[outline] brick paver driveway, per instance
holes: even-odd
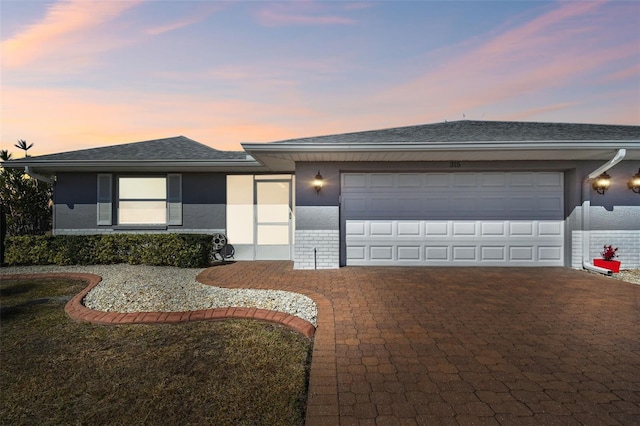
[[[583,272],[560,268],[346,268],[324,271],[294,271],[290,262],[242,262],[208,269],[199,278],[204,282],[222,286],[288,289],[308,294],[318,302],[320,310],[310,380],[310,393],[307,410],[307,424],[347,425],[416,424],[640,424],[640,286]]]

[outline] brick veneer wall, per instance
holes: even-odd
[[[621,261],[621,269],[627,269],[640,268],[640,230],[636,231],[626,230],[598,230],[589,232],[589,261],[601,257],[600,254],[603,250],[603,245],[610,244],[614,247],[618,247],[618,257],[615,259]],[[583,232],[581,231],[573,231],[572,236],[572,268],[577,269],[581,269]]]
[[[335,269],[339,268],[339,230],[296,230],[295,235],[294,264],[294,269]]]

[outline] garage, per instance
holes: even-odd
[[[564,229],[563,174],[559,172],[443,172],[439,173],[342,173],[341,178],[341,238],[345,248],[345,264],[352,265],[505,266],[564,266]]]

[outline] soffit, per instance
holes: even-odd
[[[467,146],[463,149],[430,147],[421,149],[417,147],[399,148],[377,146],[373,148],[352,146],[347,149],[343,146],[325,147],[321,150],[314,150],[307,147],[300,149],[289,146],[287,150],[273,149],[268,146],[257,147],[253,145],[244,147],[255,158],[269,168],[277,168],[294,167],[295,162],[382,162],[449,161],[518,161],[525,160],[534,161],[561,160],[584,161],[606,161],[612,158],[621,147],[628,150],[624,160],[640,160],[640,143],[625,142],[623,143],[606,143],[607,147],[596,148],[580,147],[568,148],[548,146],[543,149],[537,148],[518,148],[503,146],[471,149]]]

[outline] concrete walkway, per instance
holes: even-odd
[[[303,293],[316,300],[319,310],[311,367],[306,425],[576,425],[640,425],[640,286],[583,272],[562,268],[348,268],[320,271],[294,271],[290,262],[240,262],[207,269],[198,276],[200,282],[221,287],[280,289]],[[225,316],[240,316],[280,322],[310,336],[309,323],[293,323],[293,318],[273,318],[273,313],[230,309],[215,313],[185,313],[172,316],[171,321],[221,318]],[[125,318],[137,322],[156,322],[169,319],[157,312]],[[106,322],[105,315],[77,310],[87,320]],[[123,322],[125,314],[114,314],[113,322]]]

